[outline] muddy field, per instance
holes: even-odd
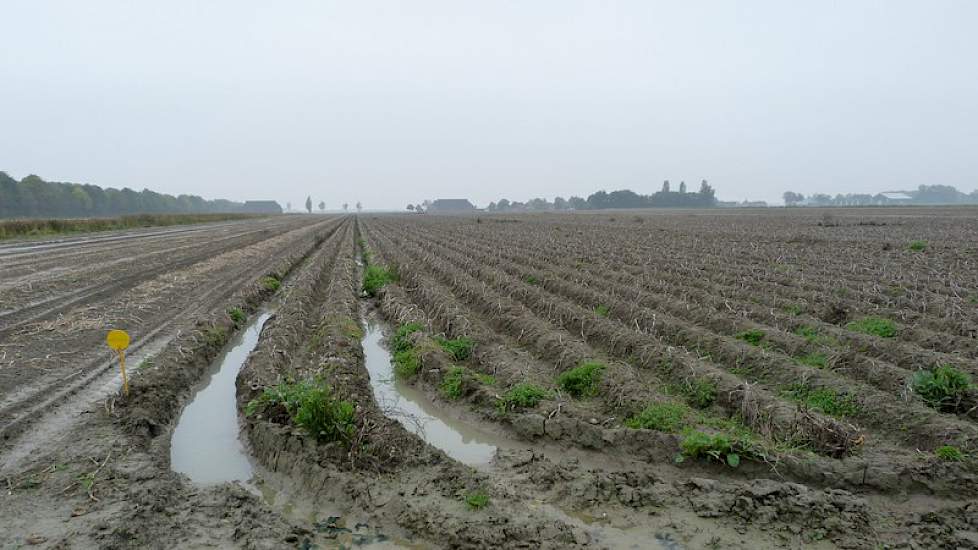
[[[550,215],[282,217],[0,247],[0,547],[483,548],[978,548],[978,225],[978,210],[914,209],[626,212]],[[133,336],[131,394],[125,398],[103,336],[108,328],[126,328]],[[220,388],[230,412],[220,437],[203,425],[218,416]]]

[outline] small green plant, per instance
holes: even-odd
[[[573,396],[579,398],[590,397],[597,393],[599,383],[603,372],[607,368],[604,364],[597,362],[590,361],[583,363],[579,366],[564,372],[557,379],[558,386],[566,391]]]
[[[697,458],[702,457],[725,463],[732,467],[737,467],[741,461],[741,453],[738,448],[737,442],[725,433],[709,434],[695,430],[690,430],[685,433],[680,446],[681,454],[676,457],[676,462],[683,462],[685,458]]]
[[[438,338],[437,342],[442,349],[457,361],[463,361],[470,357],[474,344],[471,339],[464,337],[453,339]]]
[[[449,399],[455,400],[462,396],[466,372],[465,368],[455,366],[449,372],[443,379],[439,389],[443,396]]]
[[[391,339],[391,348],[394,353],[402,352],[411,349],[412,345],[410,341],[410,336],[415,333],[422,331],[425,327],[420,323],[412,322],[400,325]]]
[[[235,325],[238,326],[243,325],[247,318],[247,316],[245,313],[240,307],[235,307],[228,310],[229,316]]]
[[[926,250],[928,246],[927,241],[923,240],[912,240],[909,244],[908,248],[912,251],[917,252],[921,252]]]
[[[813,343],[817,342],[819,335],[818,331],[814,328],[807,325],[800,325],[795,329],[794,334],[802,337],[806,340]]]
[[[395,374],[403,378],[409,378],[414,376],[420,371],[421,365],[420,355],[416,349],[408,349],[394,354],[394,368]]]
[[[204,340],[209,347],[221,347],[226,343],[228,335],[226,329],[220,326],[211,326],[204,330],[203,334]]]
[[[361,252],[361,257],[363,265],[369,265],[370,261],[371,255],[370,251],[365,240],[361,238],[357,240],[357,245]]]
[[[685,381],[681,390],[689,404],[694,407],[701,409],[709,408],[715,400],[717,393],[716,383],[712,379],[706,378],[692,378]]]
[[[897,325],[891,320],[875,316],[870,316],[851,322],[846,325],[847,330],[873,335],[884,338],[890,338],[896,336],[897,332]]]
[[[638,414],[626,420],[624,425],[633,429],[650,429],[670,433],[676,433],[684,426],[687,415],[690,411],[686,404],[663,402],[650,405]]]
[[[961,408],[963,400],[967,393],[975,388],[969,375],[950,365],[944,365],[932,370],[921,370],[916,372],[911,381],[911,388],[916,393],[930,406],[944,412],[956,412]]]
[[[598,305],[594,310],[595,314],[602,317],[608,317],[610,310],[609,306],[603,305]]]
[[[273,416],[284,412],[292,422],[320,441],[340,441],[349,444],[355,432],[355,406],[348,401],[336,399],[330,387],[318,379],[292,383],[284,382],[268,388],[257,398],[249,402],[245,409],[246,415],[251,416],[260,411],[264,411]]]
[[[972,294],[969,298],[969,303],[974,304],[978,304],[978,293],[974,294]]]
[[[852,396],[838,393],[832,389],[824,388],[812,388],[804,384],[793,384],[783,393],[786,398],[806,404],[810,408],[818,410],[828,415],[840,418],[855,416],[860,410],[859,404]]]
[[[381,288],[390,283],[398,280],[395,270],[377,265],[368,265],[364,272],[363,289],[367,295],[373,297]]]
[[[740,333],[736,335],[736,338],[755,346],[760,346],[766,335],[764,332],[758,329],[752,329]]]
[[[532,275],[524,275],[523,278],[524,282],[531,285],[538,285],[540,281],[539,280],[538,278]]]
[[[796,361],[800,364],[818,368],[825,368],[827,365],[827,358],[825,354],[817,352],[812,352],[796,358]]]
[[[493,385],[497,382],[494,376],[485,374],[476,374],[476,377],[481,384],[488,385]]]
[[[520,383],[509,389],[502,397],[500,402],[500,406],[503,410],[510,409],[516,409],[533,408],[543,399],[548,398],[548,393],[542,388],[530,383]]]
[[[949,445],[945,445],[937,448],[935,451],[935,455],[941,460],[946,461],[958,462],[964,460],[964,454],[959,448]]]
[[[785,306],[784,305],[783,310],[791,315],[798,316],[804,313],[805,309],[801,305],[795,304],[789,304]]]
[[[479,489],[474,491],[466,493],[464,497],[465,502],[469,509],[474,510],[478,510],[486,508],[490,503],[490,497],[484,490]]]
[[[260,279],[260,283],[263,288],[268,291],[273,292],[277,291],[281,287],[281,283],[280,279],[276,276],[272,275],[268,275]]]

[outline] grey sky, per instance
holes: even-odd
[[[359,200],[370,208],[396,208],[427,198],[466,196],[481,205],[501,197],[520,200],[625,188],[650,193],[666,178],[694,185],[709,178],[722,200],[757,198],[777,201],[783,191],[871,192],[944,182],[970,192],[978,186],[978,1],[718,2],[476,1],[328,2],[170,1],[166,2],[5,0],[0,6],[0,168],[19,178],[31,172],[48,179],[228,198],[270,198],[299,205],[308,193],[332,207]]]

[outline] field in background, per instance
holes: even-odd
[[[52,219],[32,219],[0,220],[0,240],[23,237],[49,236],[147,227],[181,225],[266,217],[269,215],[245,214],[216,214],[145,214],[106,218]]]

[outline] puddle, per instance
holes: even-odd
[[[497,447],[509,448],[519,445],[502,437],[477,428],[464,422],[442,410],[422,392],[395,378],[389,351],[382,345],[383,333],[381,324],[368,317],[365,321],[367,331],[362,343],[365,356],[365,361],[376,401],[388,417],[396,419],[407,429],[460,462],[473,466],[488,466],[494,457]]]
[[[203,389],[199,390],[181,415],[171,441],[171,470],[188,475],[192,481],[203,484],[209,484],[240,480],[246,481],[252,477],[253,468],[239,435],[240,430],[236,400],[236,376],[250,353],[257,344],[261,329],[272,313],[263,312],[248,321],[247,326],[233,337],[228,347],[212,364],[210,377]]]

